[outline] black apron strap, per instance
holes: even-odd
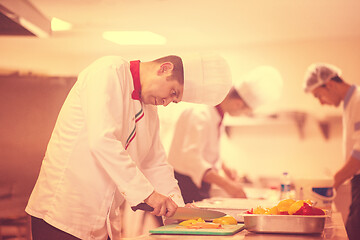
[[[175,171],[175,178],[177,179],[181,192],[183,198],[185,203],[191,203],[195,201],[200,201],[202,200],[210,197],[209,193],[210,189],[210,184],[208,183],[202,182],[202,185],[200,189],[198,188],[189,176],[181,174]]]
[[[346,224],[346,228],[349,239],[350,240],[355,240],[359,239],[360,233],[360,175],[356,175],[352,178],[351,183],[351,191],[352,201],[350,207],[349,213]]]

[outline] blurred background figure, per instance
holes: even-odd
[[[305,75],[305,79],[304,86],[305,92],[310,93],[319,100],[322,105],[328,105],[338,107],[343,101],[343,136],[344,164],[337,172],[334,177],[334,188],[336,189],[347,180],[351,178],[351,185],[352,201],[348,218],[346,224],[346,229],[350,240],[359,239],[360,233],[360,174],[360,91],[358,86],[347,83],[341,78],[341,70],[333,65],[322,63],[317,63],[309,66]]]
[[[246,198],[246,194],[243,189],[237,175],[236,171],[226,166],[223,162],[220,155],[220,137],[223,131],[222,121],[225,113],[231,116],[250,115],[254,109],[278,99],[280,95],[282,87],[282,78],[278,71],[269,66],[262,66],[254,69],[233,84],[233,86],[223,101],[218,106],[194,105],[184,110],[180,115],[176,124],[168,158],[169,162],[175,168],[175,176],[178,181],[185,203],[202,200],[210,197],[209,193],[211,185],[214,184],[227,192],[231,197],[240,198]],[[220,170],[223,170],[224,174],[220,174]]]

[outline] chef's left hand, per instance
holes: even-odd
[[[231,197],[238,198],[247,198],[246,194],[243,189],[241,185],[240,184],[235,182],[231,182],[229,181],[224,188],[224,189]]]
[[[222,164],[222,168],[224,172],[228,178],[234,181],[238,181],[238,175],[236,170],[228,167],[224,164]]]
[[[193,203],[187,203],[185,206],[185,207],[190,208],[200,208],[198,207]]]

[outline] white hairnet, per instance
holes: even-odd
[[[271,103],[279,99],[281,95],[282,91],[283,83],[282,78],[278,70],[270,66],[259,66],[251,71],[240,78],[238,82],[234,84],[236,89],[238,93],[247,104],[250,108],[254,109],[263,105]]]
[[[216,54],[208,53],[210,54],[196,54],[181,56],[184,70],[184,87],[182,101],[194,103],[200,103],[214,106],[220,103],[226,96],[232,85],[230,67],[224,58]]]
[[[305,74],[304,83],[304,91],[306,92],[310,92],[314,90],[316,88],[326,83],[327,81],[336,76],[340,76],[341,74],[341,70],[337,67],[336,66],[325,63],[314,63],[309,66]]]

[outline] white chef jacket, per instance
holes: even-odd
[[[134,84],[129,62],[120,57],[108,56],[96,61],[80,73],[77,81],[68,95],[60,112],[43,160],[39,176],[26,208],[26,212],[35,217],[40,218],[57,228],[82,239],[107,239],[106,221],[111,209],[115,209],[126,199],[131,206],[137,205],[149,196],[154,189],[160,193],[171,197],[180,206],[184,205],[179,188],[173,174],[173,168],[167,163],[164,149],[159,138],[159,121],[156,107],[142,104],[139,100],[132,99]]]
[[[351,86],[346,95],[344,100],[343,121],[343,145],[345,161],[349,160],[351,156],[360,161],[360,90],[358,86]],[[360,172],[356,173],[359,174]]]
[[[220,134],[223,129],[221,124],[222,118],[218,111],[215,107],[206,105],[194,105],[194,106],[183,111],[178,120],[174,132],[172,143],[169,151],[168,158],[169,163],[173,166],[175,170],[181,174],[189,176],[199,189],[201,187],[202,179],[206,171],[210,169],[219,170],[221,167],[222,162],[220,156]]]

